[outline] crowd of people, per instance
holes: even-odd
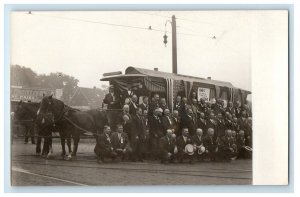
[[[159,160],[161,163],[186,162],[192,163],[196,161],[229,161],[238,158],[252,158],[252,118],[251,109],[246,104],[242,105],[238,101],[234,103],[228,102],[225,108],[222,100],[209,102],[201,98],[198,102],[197,93],[193,91],[190,98],[177,96],[173,104],[173,113],[168,107],[166,99],[155,93],[152,98],[143,97],[141,104],[138,101],[138,96],[134,94],[128,98],[121,104],[120,98],[114,91],[114,87],[110,87],[109,92],[105,97],[103,101],[107,106],[109,118],[109,124],[104,126],[103,132],[99,133],[94,151],[98,159],[98,163],[104,162],[108,159],[114,160],[119,158],[122,160],[138,161],[149,160]]]

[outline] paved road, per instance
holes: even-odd
[[[12,146],[12,185],[17,186],[38,185],[42,186],[63,185],[77,186],[80,185],[84,186],[87,185],[91,186],[100,185],[190,185],[213,184],[230,184],[239,185],[252,183],[252,160],[239,160],[228,162],[200,162],[193,164],[189,164],[185,163],[181,164],[176,163],[174,164],[164,165],[154,161],[136,162],[119,162],[113,163],[109,162],[100,165],[96,163],[96,158],[93,152],[94,144],[94,140],[90,139],[81,140],[78,152],[77,160],[69,161],[62,160],[60,157],[60,144],[56,138],[53,146],[55,151],[53,159],[49,160],[34,155],[35,145],[29,144],[24,145],[22,140],[15,140]]]

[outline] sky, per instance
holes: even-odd
[[[107,72],[120,71],[124,72],[127,67],[132,66],[150,69],[157,68],[161,71],[172,72],[172,39],[170,22],[165,26],[167,20],[171,20],[172,15],[176,15],[177,31],[177,48],[178,73],[188,75],[230,82],[236,87],[251,91],[251,37],[258,22],[252,12],[245,11],[126,11],[72,12],[68,11],[54,12],[50,11],[38,12],[33,11],[30,15],[28,12],[11,12],[11,65],[19,65],[29,67],[39,74],[48,74],[52,72],[61,72],[73,76],[79,80],[79,86],[86,87],[100,86],[109,82],[100,82],[99,79]],[[164,46],[163,39],[166,29],[169,42]],[[150,25],[152,30],[148,29]]]

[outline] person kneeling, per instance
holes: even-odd
[[[100,163],[104,162],[104,159],[107,158],[111,158],[112,160],[116,158],[117,154],[114,150],[114,148],[113,148],[110,135],[111,131],[110,127],[106,125],[105,127],[104,125],[104,133],[103,133],[98,136],[96,145],[94,149],[94,151],[97,156],[97,162]]]
[[[173,135],[172,130],[168,129],[165,137],[160,138],[159,145],[161,153],[161,163],[165,163],[169,162],[172,163],[174,162],[174,158],[175,152],[174,154],[175,146],[175,139],[171,136]]]
[[[117,154],[117,156],[121,157],[122,161],[123,161],[128,158],[129,154],[131,154],[132,151],[130,146],[129,144],[129,140],[127,135],[124,131],[123,133],[123,126],[122,124],[118,124],[117,127],[117,132],[112,133],[111,138],[113,148]]]
[[[195,153],[196,147],[193,145],[194,143],[192,139],[189,135],[189,133],[188,128],[183,128],[182,131],[182,135],[177,138],[176,143],[178,151],[178,159],[181,164],[183,161],[183,159],[187,158],[189,161],[189,163],[193,163],[194,151]]]
[[[228,129],[225,132],[225,137],[224,135],[221,139],[220,148],[220,155],[221,159],[223,159],[227,161],[229,161],[236,157],[237,155],[237,147],[232,137],[232,131]]]

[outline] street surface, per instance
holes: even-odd
[[[94,139],[81,139],[79,146],[76,160],[67,161],[61,159],[61,146],[58,138],[53,140],[54,157],[51,159],[46,159],[35,155],[35,145],[30,144],[24,144],[23,139],[14,139],[12,146],[12,186],[55,186],[59,185],[68,186],[125,185],[187,185],[226,184],[240,185],[252,183],[252,160],[237,160],[229,162],[197,162],[193,164],[184,163],[182,164],[177,163],[168,165],[162,164],[158,161],[130,162],[124,162],[118,161],[113,163],[109,161],[103,164],[96,163],[96,157],[93,152],[95,141]]]

